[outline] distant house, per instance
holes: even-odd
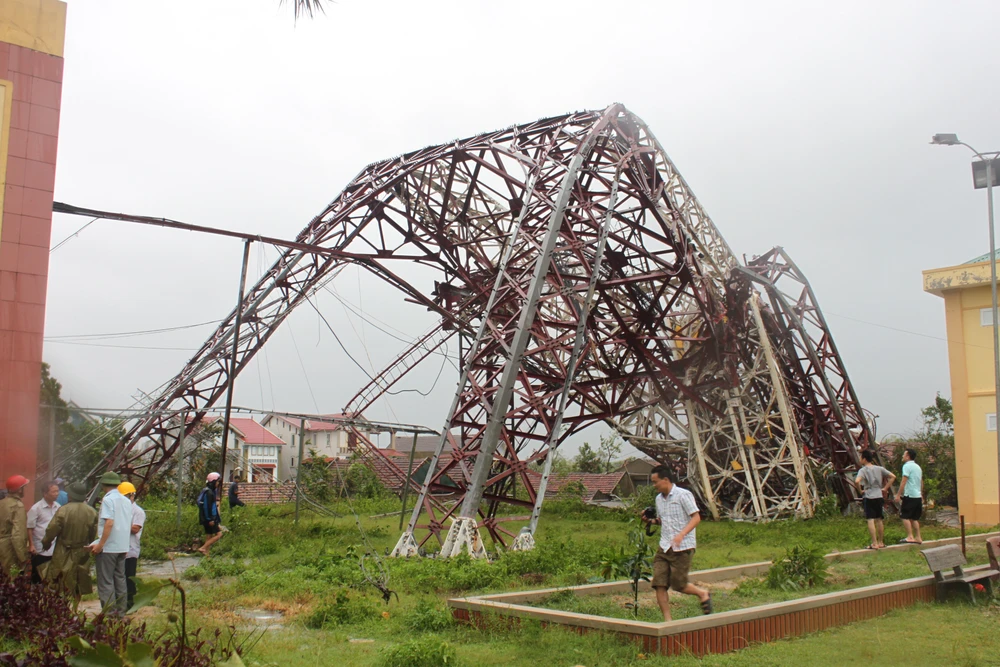
[[[604,474],[580,473],[551,474],[546,490],[546,498],[557,495],[564,486],[576,482],[580,483],[584,489],[583,500],[588,503],[601,503],[620,499],[634,494],[635,488],[629,475],[623,471]],[[541,474],[530,470],[527,474],[531,479],[536,489],[541,482]]]
[[[223,479],[230,480],[234,470],[240,470],[244,481],[253,483],[262,482],[273,482],[282,479],[283,472],[280,461],[282,452],[286,444],[273,433],[252,418],[230,418],[230,433],[232,437],[229,446],[229,450],[237,453],[235,457],[227,455],[227,464]]]
[[[80,406],[73,401],[68,401],[66,407],[68,414],[68,423],[73,426],[79,428],[91,424],[99,423],[99,420],[81,409]]]
[[[349,456],[357,447],[357,436],[347,427],[335,421],[307,419],[305,423],[305,442],[303,456],[309,459],[311,451],[315,451],[318,458],[339,458]],[[295,477],[299,444],[298,440],[301,426],[301,420],[270,413],[262,419],[262,425],[268,428],[286,445],[282,452],[281,468],[286,480]],[[332,420],[349,418],[349,415],[337,414],[325,415]]]
[[[646,486],[651,484],[650,474],[653,468],[660,464],[656,461],[649,458],[632,458],[624,461],[615,472],[625,472],[631,480],[634,487]]]

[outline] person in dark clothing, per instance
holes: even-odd
[[[203,545],[197,550],[207,557],[211,546],[220,539],[221,533],[219,507],[219,501],[217,493],[220,483],[221,475],[214,471],[207,476],[206,485],[198,496],[199,520],[207,537]]]
[[[240,500],[239,495],[239,484],[241,479],[239,475],[235,475],[229,488],[228,495],[228,499],[230,508],[245,506],[245,503]]]

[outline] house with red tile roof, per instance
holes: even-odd
[[[227,464],[223,479],[229,480],[234,469],[241,471],[241,478],[249,483],[260,482],[280,481],[285,474],[280,465],[281,454],[286,444],[272,432],[252,418],[240,418],[234,417],[229,420],[231,437],[228,446],[229,450],[237,453],[236,457],[227,455]]]
[[[303,456],[308,459],[314,454],[319,458],[329,459],[347,457],[357,448],[357,437],[350,428],[334,420],[351,418],[350,414],[331,414],[323,415],[331,420],[305,419],[305,441]],[[274,413],[266,415],[260,423],[276,435],[285,445],[282,449],[280,466],[284,480],[293,478],[298,464],[299,435],[302,425],[301,420]]]
[[[584,492],[581,499],[588,503],[599,503],[627,497],[635,493],[635,488],[629,475],[623,471],[604,474],[580,473],[551,474],[546,490],[546,498],[558,495],[561,489],[572,483],[577,482],[582,485]],[[527,474],[531,479],[536,489],[541,481],[541,474],[530,470]]]

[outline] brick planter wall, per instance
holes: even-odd
[[[495,594],[447,600],[456,620],[481,627],[499,620],[516,626],[523,619],[538,620],[544,625],[561,625],[581,634],[588,632],[613,632],[635,641],[644,652],[668,655],[722,653],[742,649],[752,644],[797,636],[882,615],[890,610],[935,600],[935,584],[932,575],[743,609],[667,622],[653,623],[555,610],[528,605],[559,591],[569,590],[578,595],[619,593],[630,590],[630,582],[616,582]],[[712,582],[761,575],[770,567],[769,561],[691,572],[693,581]],[[870,550],[828,554],[826,558],[861,558],[871,556]],[[924,548],[957,542],[956,537],[924,543]],[[996,533],[968,536],[970,542],[984,541]],[[909,545],[896,545],[888,549],[916,549]],[[984,565],[966,569],[971,572],[989,567]],[[642,591],[649,588],[648,582],[640,584]]]
[[[295,485],[291,482],[281,484],[269,483],[239,483],[240,499],[247,504],[279,504],[294,501],[295,497]],[[225,490],[228,494],[228,485]]]
[[[670,655],[690,654],[695,656],[729,652],[745,648],[753,644],[797,636],[882,615],[890,610],[936,599],[933,579],[921,579],[915,586],[881,592],[858,589],[799,600],[659,624],[623,621],[621,629],[603,628],[580,624],[576,614],[557,612],[566,618],[550,617],[542,622],[543,627],[552,624],[566,626],[579,633],[612,631],[636,642],[643,652]],[[483,610],[454,608],[452,613],[458,621],[483,626],[487,618],[514,613],[510,620],[516,623],[521,618],[535,615],[515,613],[520,610]],[[916,583],[912,580],[898,584]],[[640,626],[630,630],[629,625]]]

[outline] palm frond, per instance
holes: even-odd
[[[292,4],[296,21],[301,16],[307,16],[312,19],[318,13],[325,13],[324,4],[324,0],[279,0],[279,5],[283,6],[288,2]]]

